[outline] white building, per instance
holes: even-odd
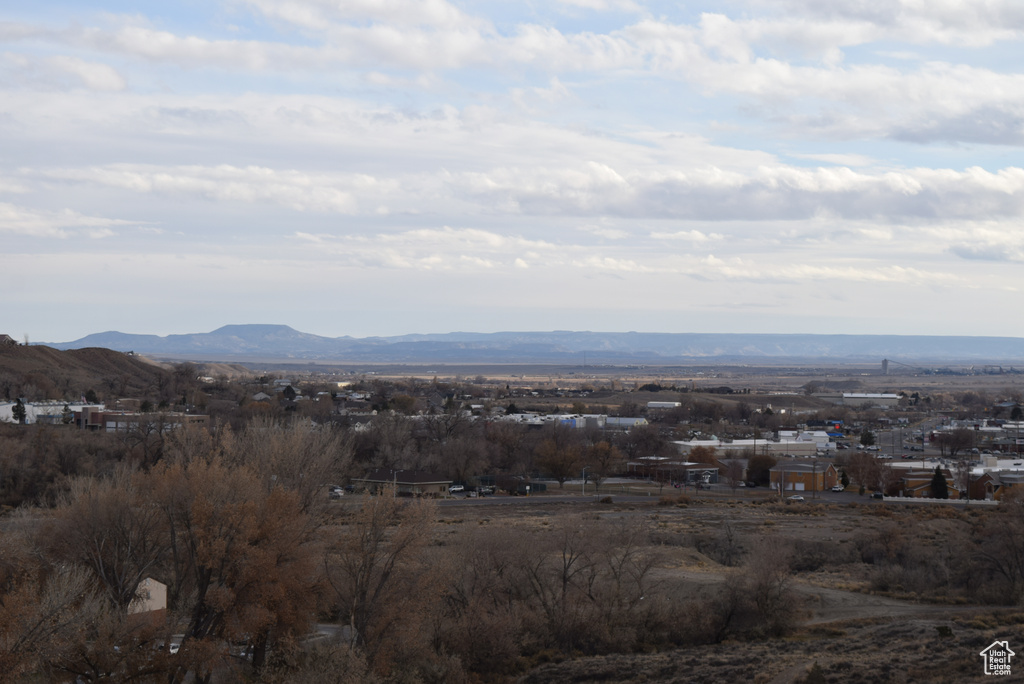
[[[23,402],[26,410],[26,424],[43,423],[61,423],[64,415],[65,406],[71,414],[87,407],[100,411],[105,410],[103,404],[91,404],[79,402],[46,401],[42,402]],[[5,402],[0,404],[0,422],[6,422],[11,423],[16,422],[13,416],[13,412],[16,402]]]
[[[869,393],[821,393],[814,396],[833,403],[837,405],[848,406],[855,408],[861,408],[865,407],[886,409],[897,407],[900,399],[899,394]]]

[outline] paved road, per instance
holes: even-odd
[[[609,492],[593,495],[567,494],[563,495],[559,494],[554,495],[546,494],[530,496],[491,496],[479,498],[464,497],[438,500],[441,507],[453,506],[498,505],[519,505],[524,506],[563,503],[575,503],[584,504],[597,502],[607,496],[611,496],[614,503],[649,503],[657,501],[659,497],[655,494],[647,496]]]
[[[738,488],[734,490],[727,485],[713,485],[710,490],[702,490],[695,494],[692,487],[685,490],[666,487],[660,492],[654,488],[650,494],[632,493],[617,491],[610,487],[599,494],[590,494],[582,495],[578,493],[556,494],[548,493],[530,496],[513,496],[501,495],[473,498],[465,496],[439,500],[439,506],[508,505],[528,506],[533,505],[572,503],[584,504],[596,502],[609,495],[614,503],[654,503],[662,496],[676,496],[684,494],[692,499],[738,500],[745,501],[767,497],[773,494],[766,488]],[[883,503],[866,495],[858,495],[856,487],[844,492],[830,492],[802,493],[807,502],[847,503],[856,502],[864,504]]]

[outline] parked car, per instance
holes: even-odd
[[[805,498],[803,496],[799,495],[795,495],[788,497],[788,501],[793,502],[804,502]]]
[[[882,499],[885,497],[884,496],[883,492],[877,491],[872,494],[872,498],[877,499]]]
[[[831,491],[836,492],[841,492],[845,490],[845,488],[840,484],[839,484],[832,486]]]
[[[452,493],[462,492],[465,491],[464,485],[458,484],[454,484],[449,487],[449,492]]]

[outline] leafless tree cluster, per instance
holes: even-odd
[[[860,561],[868,566],[871,585],[876,590],[910,594],[946,601],[952,600],[1001,605],[1019,605],[1024,598],[1024,507],[1017,492],[1009,492],[998,508],[986,510],[982,516],[943,508],[936,512],[943,514],[936,520],[925,521],[915,518],[891,522],[857,536],[856,547]],[[921,543],[930,537],[936,528],[941,529],[942,544]]]
[[[601,652],[633,648],[662,639],[672,615],[651,574],[659,558],[648,542],[649,532],[644,523],[605,523],[579,515],[563,515],[542,533],[511,529],[500,537],[485,529],[457,550],[455,571],[446,589],[443,619],[438,622],[438,638],[446,650],[458,654],[472,672],[493,668],[502,673],[514,672],[523,656],[553,648],[562,651]]]
[[[322,501],[324,479],[343,473],[350,455],[345,440],[328,430],[299,421],[290,425],[254,424],[238,435],[223,430],[215,439],[201,429],[179,429],[169,436],[164,459],[144,471],[125,462],[105,477],[72,479],[50,514],[22,515],[7,520],[0,540],[5,548],[0,599],[0,656],[13,672],[47,672],[84,681],[128,680],[209,681],[215,672],[231,667],[242,649],[247,666],[261,672],[270,652],[285,653],[308,633],[326,595]],[[139,617],[133,609],[143,578],[155,578],[168,586],[169,620]],[[172,656],[168,648],[172,624],[183,632],[180,651]]]

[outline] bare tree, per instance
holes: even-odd
[[[725,472],[725,476],[731,488],[735,490],[743,481],[744,475],[744,470],[742,462],[734,458],[730,458],[727,462]]]
[[[696,463],[700,463],[708,465],[712,465],[716,463],[716,450],[714,447],[698,446],[691,450],[688,459],[689,460]]]
[[[651,549],[649,522],[641,519],[623,519],[613,525],[608,532],[602,555],[607,580],[599,589],[601,596],[599,603],[609,623],[624,625],[632,622],[631,618],[654,587],[653,570],[662,559],[660,554]]]
[[[999,581],[1005,589],[1001,594],[1006,597],[1006,603],[1018,606],[1024,599],[1024,494],[1017,490],[1012,490],[1003,495],[995,515],[986,516],[983,522],[975,528],[971,536],[974,541],[973,552],[977,559],[977,565],[991,577]]]
[[[249,643],[254,668],[262,667],[268,647],[307,632],[316,608],[318,543],[297,492],[277,486],[268,491],[258,475],[245,466],[226,467],[218,458],[168,464],[154,471],[154,502],[165,514],[169,531],[173,577],[170,592],[179,609],[188,616],[182,646],[187,667],[175,677],[193,676],[207,682],[212,672],[210,658],[219,654],[230,640]]]
[[[157,570],[169,550],[165,520],[160,510],[152,505],[146,477],[121,468],[105,480],[84,479],[74,482],[68,502],[58,508],[46,536],[50,541],[51,552],[56,558],[88,568],[102,584],[113,607],[124,612],[136,597],[138,587],[143,580]]]
[[[762,537],[754,541],[744,576],[746,590],[755,607],[763,628],[768,634],[777,635],[785,633],[796,621],[799,616],[796,596],[792,589],[791,550],[778,539],[770,537]]]
[[[82,602],[75,607],[81,620],[88,624],[88,628],[75,631],[60,650],[49,657],[45,665],[53,679],[66,679],[69,674],[78,682],[106,682],[115,681],[128,682],[165,681],[174,670],[174,656],[162,647],[170,640],[170,626],[157,621],[133,618],[103,600]]]
[[[437,444],[443,444],[454,437],[460,434],[468,427],[470,419],[466,412],[455,406],[451,406],[441,413],[435,413],[427,416],[423,423],[430,440]]]
[[[547,429],[545,437],[536,448],[536,463],[544,471],[559,482],[559,487],[564,487],[564,483],[579,471],[581,464],[581,446],[573,429],[558,425],[554,425]]]
[[[657,426],[651,425],[641,425],[632,428],[618,438],[616,442],[621,451],[631,460],[656,456],[664,456],[675,452],[675,448],[665,438]]]
[[[851,455],[848,468],[849,474],[856,483],[863,487],[874,487],[878,485],[880,477],[880,468],[878,460],[872,455],[867,453],[858,452]]]
[[[260,476],[266,488],[284,487],[297,493],[303,512],[310,514],[318,511],[327,502],[326,485],[338,483],[352,474],[353,446],[351,436],[330,424],[318,425],[307,419],[297,419],[285,422],[268,419],[251,421],[224,449],[227,463],[247,466]]]
[[[45,668],[66,658],[73,644],[80,642],[89,629],[94,617],[101,608],[103,601],[93,590],[92,579],[87,570],[73,566],[67,566],[42,575],[30,573],[7,578],[5,590],[0,596],[0,664],[5,679],[17,681],[19,676]],[[26,565],[22,572],[30,568]]]
[[[574,648],[591,629],[601,627],[594,619],[597,613],[594,585],[600,573],[599,562],[594,553],[595,547],[590,541],[592,526],[586,524],[580,515],[568,515],[559,519],[547,538],[532,554],[520,559],[521,568],[530,585],[533,598],[544,617],[550,640],[566,650]]]
[[[422,555],[430,536],[435,504],[426,499],[408,500],[395,498],[392,492],[377,496],[366,498],[329,547],[325,561],[329,583],[333,590],[334,603],[340,619],[346,623],[349,641],[363,648],[370,663],[379,671],[386,671],[399,651],[418,641],[419,627],[426,612],[424,603],[440,595],[440,591],[426,589],[439,581]]]
[[[372,444],[372,461],[370,465],[377,468],[398,468],[411,466],[415,452],[410,419],[398,414],[387,413],[378,416],[372,423],[370,433]]]
[[[620,471],[625,464],[625,460],[617,448],[606,441],[600,441],[585,448],[583,454],[583,461],[588,469],[589,479],[593,480],[597,491],[600,491],[600,485],[606,478]]]
[[[472,434],[463,434],[448,441],[440,446],[440,470],[457,482],[465,482],[482,467],[485,462],[484,455],[484,445],[481,439]]]
[[[521,634],[525,617],[525,602],[532,593],[523,573],[519,572],[521,560],[535,552],[529,533],[518,528],[496,536],[493,530],[481,529],[473,534],[457,549],[445,596],[445,619],[439,626],[439,637],[444,647],[459,655],[471,670],[511,674],[515,672],[520,654]]]
[[[527,469],[522,466],[527,453],[525,448],[526,440],[526,427],[509,421],[497,421],[488,424],[486,430],[486,439],[497,448],[498,454],[495,464],[500,470],[512,473],[522,472]]]

